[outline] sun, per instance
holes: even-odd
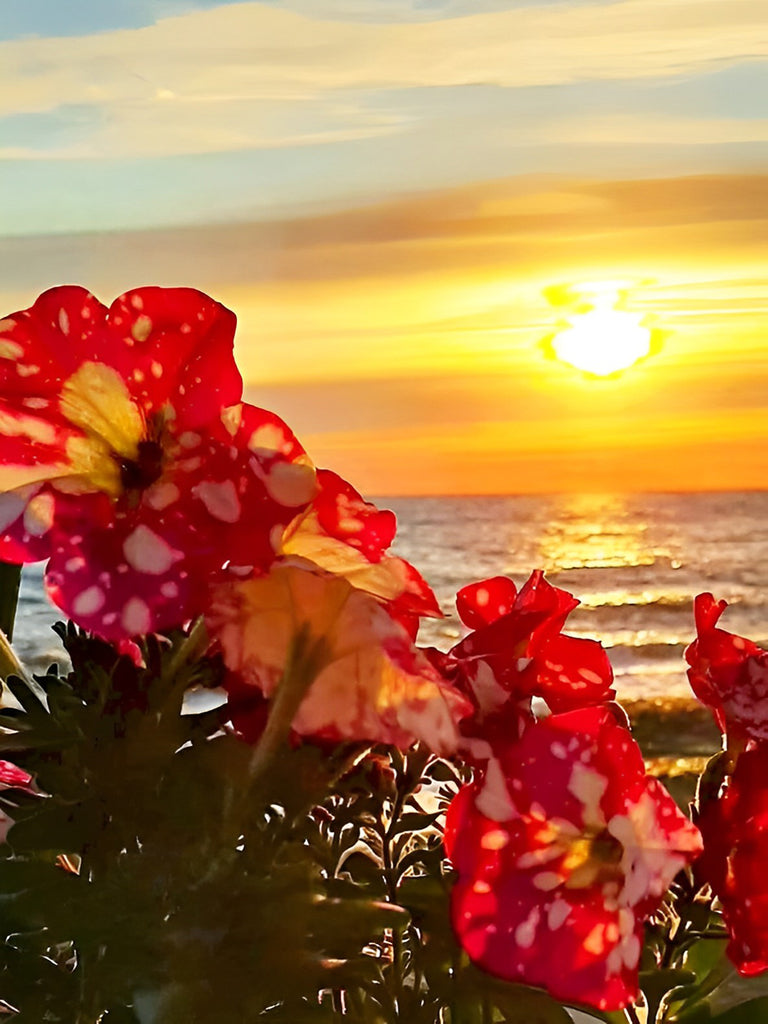
[[[576,313],[569,317],[570,326],[558,332],[552,340],[552,348],[558,359],[595,376],[608,376],[630,367],[640,359],[649,354],[651,346],[651,331],[641,323],[643,315],[616,308],[620,295],[612,288],[596,289],[591,290],[591,307],[586,312]]]

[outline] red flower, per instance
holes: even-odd
[[[441,617],[442,613],[431,589],[415,568],[404,560],[386,553],[395,536],[396,516],[389,510],[381,510],[366,500],[347,482],[330,470],[317,470],[318,493],[311,504],[286,530],[281,547],[282,554],[307,560],[314,565],[346,579],[355,587],[386,601],[389,614],[400,622],[415,640],[420,617]]]
[[[530,718],[531,697],[536,696],[544,699],[552,712],[563,712],[612,700],[616,693],[612,688],[612,670],[606,652],[597,641],[572,637],[561,633],[568,613],[580,603],[568,592],[551,586],[540,571],[534,571],[518,593],[512,579],[496,577],[463,588],[457,595],[457,608],[462,621],[473,630],[446,655],[432,652],[433,661],[476,703],[476,715],[464,726],[466,734],[491,739],[497,732],[500,739],[513,733]]]
[[[697,639],[686,649],[685,656],[689,666],[688,675],[691,686],[699,700],[710,708],[721,731],[743,739],[768,740],[768,653],[750,640],[717,628],[717,622],[727,606],[725,601],[716,602],[711,593],[697,595],[694,605]]]
[[[657,908],[674,876],[701,848],[700,836],[656,780],[646,776],[639,747],[606,709],[589,708],[549,717],[528,728],[520,740],[497,750],[498,757],[475,783],[462,789],[449,809],[445,837],[447,852],[460,876],[451,897],[454,928],[465,951],[481,968],[501,977],[547,988],[557,998],[609,1010],[622,1008],[636,998],[643,920]]]
[[[0,321],[0,558],[19,562],[50,558],[45,580],[53,600],[79,624],[110,639],[119,639],[179,624],[202,610],[209,581],[234,554],[244,573],[268,567],[283,528],[315,493],[314,475],[304,452],[287,427],[273,414],[238,404],[242,383],[231,353],[235,315],[205,295],[191,289],[141,288],[122,295],[108,310],[80,286],[46,291],[31,308]]]
[[[768,970],[768,885],[765,868],[768,857],[768,749],[762,745],[740,754],[733,774],[722,796],[704,806],[698,823],[704,839],[704,852],[697,865],[696,873],[701,881],[709,883],[723,905],[723,916],[731,934],[727,954],[742,975],[751,976]]]
[[[242,713],[247,688],[271,697],[285,671],[294,642],[301,633],[312,642],[324,640],[324,657],[292,724],[296,734],[327,740],[364,739],[407,747],[420,738],[439,754],[453,751],[458,740],[456,721],[469,711],[468,701],[444,682],[382,602],[351,585],[345,578],[299,564],[276,565],[268,575],[218,589],[206,619],[210,634],[218,640],[231,675],[226,684]],[[263,709],[257,702],[253,714],[263,717]]]

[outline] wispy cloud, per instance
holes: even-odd
[[[42,131],[34,141],[34,121],[27,126],[27,138],[4,143],[4,157],[117,157],[217,151],[330,142],[383,134],[407,127],[413,116],[409,97],[397,92],[491,83],[504,88],[686,76],[768,55],[768,33],[762,0],[711,0],[691,6],[690,0],[620,0],[616,2],[520,7],[431,20],[378,23],[321,18],[257,3],[242,3],[165,18],[150,26],[68,38],[23,38],[0,43],[0,117],[59,114],[65,123],[70,109],[93,109],[90,129],[46,146]],[[764,138],[755,126],[702,125],[686,125],[687,133],[725,131],[727,139]],[[519,128],[534,141],[549,130],[530,123]],[[673,139],[677,126],[669,123],[656,133]],[[622,136],[634,133],[630,121]]]

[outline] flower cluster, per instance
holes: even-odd
[[[697,866],[699,877],[710,884],[720,900],[731,937],[728,953],[741,974],[748,976],[768,970],[768,888],[763,864],[768,848],[768,653],[750,640],[717,627],[727,604],[708,593],[697,596],[695,603],[696,640],[686,650],[690,683],[699,700],[709,707],[722,733],[727,753],[726,764],[732,768],[713,798],[702,806],[698,822],[705,840],[705,853]]]
[[[475,628],[451,653],[474,700],[475,714],[462,726],[469,754],[477,768],[474,781],[461,790],[449,809],[445,837],[447,852],[459,875],[452,902],[454,928],[465,950],[478,965],[502,978],[543,986],[558,998],[612,1011],[636,1000],[643,922],[658,908],[673,878],[702,849],[699,833],[656,780],[646,775],[640,749],[614,713],[611,664],[598,643],[559,633],[575,600],[534,573],[518,594],[511,580],[496,578],[464,589],[457,603],[464,623]],[[537,719],[530,707],[535,695],[554,712]],[[553,959],[568,969],[552,971]]]
[[[451,896],[454,932],[471,959],[493,975],[546,988],[558,998],[613,1011],[635,1001],[644,922],[658,909],[673,879],[701,851],[701,836],[658,782],[646,775],[641,753],[616,705],[610,661],[599,642],[562,633],[576,600],[535,571],[519,590],[509,578],[495,577],[465,586],[456,597],[466,635],[447,653],[417,646],[419,621],[442,613],[429,586],[414,567],[391,552],[396,517],[367,501],[337,473],[315,467],[290,429],[277,415],[242,402],[242,382],[233,358],[234,315],[209,297],[191,289],[138,288],[121,296],[108,308],[79,286],[46,291],[33,306],[0,322],[0,559],[17,563],[47,559],[45,581],[51,599],[79,626],[117,645],[203,620],[211,650],[223,659],[231,730],[260,750],[291,735],[295,743],[362,741],[407,749],[418,740],[440,757],[453,756],[475,772],[448,808],[444,846],[458,877]],[[705,596],[696,604],[699,638],[689,653],[692,684],[724,727],[753,745],[768,738],[768,654],[715,628],[721,607]],[[750,971],[768,955],[758,917],[738,903],[744,886],[753,882],[747,841],[762,844],[751,779],[760,774],[764,750],[760,747],[743,754],[728,790],[701,827],[729,841],[711,875],[735,926],[755,929],[755,938],[739,940],[739,962]],[[2,761],[0,785],[35,793],[31,776]],[[12,823],[0,818],[0,840]]]

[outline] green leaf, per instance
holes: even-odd
[[[402,833],[409,832],[419,832],[431,826],[442,816],[443,811],[438,811],[430,814],[424,814],[416,812],[410,812],[402,814],[398,819],[390,834],[392,836],[396,836]]]
[[[648,1019],[653,1022],[656,1018],[657,1012],[663,998],[670,991],[681,986],[689,985],[696,980],[696,976],[692,971],[670,968],[664,969],[658,968],[640,972],[639,978],[641,990],[645,997],[648,1009]]]
[[[31,684],[15,675],[9,675],[5,681],[8,688],[30,718],[37,719],[41,717],[48,717],[48,712],[37,692],[33,690]]]
[[[747,1003],[768,997],[768,974],[748,978],[740,976],[724,954],[710,972],[686,998],[671,1005],[665,1019],[672,1024],[696,1024],[700,1021],[718,1019],[733,1009]]]
[[[439,758],[435,758],[430,762],[424,773],[433,781],[447,783],[452,783],[458,786],[461,784],[461,776],[457,768],[449,762]]]
[[[692,972],[698,983],[706,978],[718,963],[725,962],[725,952],[727,945],[727,938],[702,938],[692,944],[687,950],[685,955],[684,966],[686,970]]]
[[[743,1003],[722,1014],[710,1019],[718,1024],[756,1024],[768,1020],[768,998],[763,997]]]
[[[383,897],[386,889],[381,862],[370,853],[366,853],[361,849],[357,849],[344,858],[338,870],[344,873],[348,873],[353,881],[375,891],[378,896]]]
[[[572,1018],[563,1006],[544,991],[515,983],[507,982],[487,974],[469,964],[459,974],[455,988],[455,1000],[465,1013],[475,1008],[482,1012],[483,1005],[489,1003],[503,1015],[501,1019],[505,1024],[572,1024]],[[477,1015],[478,1022],[486,1018]],[[460,1014],[460,1021],[465,1018]]]

